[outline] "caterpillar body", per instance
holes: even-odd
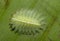
[[[11,31],[14,31],[16,33],[26,35],[35,35],[39,33],[40,33],[41,29],[42,30],[44,29],[40,26],[44,24],[45,23],[41,21],[44,20],[44,16],[43,18],[37,11],[33,10],[26,9],[22,9],[18,11],[17,10],[15,14],[13,14],[11,20],[10,18],[10,23],[9,23]]]

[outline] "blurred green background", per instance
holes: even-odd
[[[60,41],[60,0],[0,0],[0,41]],[[46,22],[47,24],[45,28],[44,29],[46,30],[42,31],[41,32],[39,35],[35,36],[28,36],[22,35],[18,35],[13,32],[10,31],[9,26],[9,20],[11,16],[11,14],[15,13],[16,9],[17,10],[23,8],[27,9],[26,8],[30,9],[34,9],[38,11],[38,13],[41,13],[45,16],[47,16]]]

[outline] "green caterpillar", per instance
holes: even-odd
[[[22,9],[18,11],[14,14],[13,15],[11,19],[10,18],[10,23],[9,24],[12,32],[13,31],[16,33],[26,35],[34,35],[39,33],[41,32],[39,31],[44,29],[40,26],[44,24],[45,23],[41,21],[44,20],[44,16],[43,18],[37,11],[28,9]]]

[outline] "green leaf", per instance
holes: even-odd
[[[60,41],[60,0],[0,0],[0,41]],[[10,32],[9,24],[10,20],[8,19],[10,19],[12,14],[16,12],[18,10],[23,9],[21,8],[27,9],[31,9],[32,11],[32,9],[36,10],[39,14],[42,13],[43,17],[46,17],[45,22],[46,20],[46,23],[45,28],[43,25],[43,29],[45,29],[38,34],[39,35],[33,36],[29,36],[25,35],[27,36],[15,34],[13,30],[13,33],[11,30]]]

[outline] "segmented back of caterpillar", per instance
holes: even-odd
[[[41,17],[41,16],[38,12],[34,10],[22,9],[18,11],[14,14],[13,15],[11,19],[10,20],[9,26],[10,26],[11,31],[15,31],[13,32],[24,35],[35,35],[39,33],[40,33],[41,29],[42,30],[44,29],[40,26],[42,25],[46,22],[42,22],[43,19],[44,21],[44,17]]]

